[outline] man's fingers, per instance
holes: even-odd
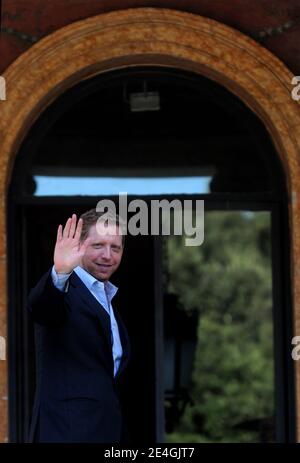
[[[71,219],[71,223],[69,233],[69,238],[73,239],[74,235],[76,228],[76,222],[77,218],[76,214],[73,214]]]
[[[70,217],[67,221],[63,231],[63,238],[67,238],[69,237],[69,233],[71,224],[71,219]]]
[[[57,242],[61,240],[62,238],[62,225],[60,224],[57,231]]]
[[[74,238],[78,241],[80,240],[83,223],[83,220],[80,218],[77,224],[77,226],[75,236]]]
[[[63,233],[63,237],[65,238],[69,238],[70,234],[70,231],[72,223],[72,219],[73,218],[69,217],[66,223]]]

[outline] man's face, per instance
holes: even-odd
[[[82,264],[83,268],[97,279],[103,281],[108,280],[112,274],[116,271],[120,264],[123,252],[122,235],[112,234],[116,232],[115,227],[112,225],[105,226],[102,222],[94,225],[89,230],[88,236],[91,240],[82,259]]]

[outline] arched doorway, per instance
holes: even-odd
[[[53,35],[60,44],[63,35],[66,40],[69,33],[69,48],[62,45],[61,54],[57,53],[52,63],[47,56],[47,37],[40,46],[41,58],[56,69],[44,84],[44,88],[37,88],[33,95],[24,83],[24,95],[28,113],[22,107],[14,119],[4,118],[4,124],[13,123],[3,142],[3,160],[6,171],[11,173],[12,157],[28,129],[40,112],[53,98],[81,80],[105,70],[115,68],[142,65],[152,65],[187,70],[213,78],[238,95],[261,116],[273,136],[273,141],[282,159],[288,178],[288,195],[293,185],[298,171],[298,162],[296,156],[296,141],[289,134],[287,125],[282,125],[282,121],[288,122],[282,115],[283,107],[276,107],[277,111],[267,114],[270,103],[266,93],[269,85],[258,80],[256,72],[260,62],[256,62],[256,67],[249,68],[251,60],[256,60],[253,56],[253,51],[257,45],[222,25],[186,14],[161,10],[146,9],[146,11],[135,10],[100,16],[104,23],[96,22],[94,18],[78,23],[78,37],[77,46],[71,51],[70,46],[74,37],[75,24]],[[230,50],[240,57],[245,66],[244,73],[235,74],[232,69],[232,64],[225,53]],[[125,40],[121,47],[105,49],[104,43],[111,44],[111,37],[117,39],[116,30],[121,34],[129,33],[127,45],[128,49],[124,52]],[[287,87],[280,86],[279,79],[273,81],[274,76],[264,68],[265,76],[269,83],[276,85],[279,99],[287,99]],[[137,20],[132,30],[122,30],[122,22],[125,17]],[[78,53],[78,62],[74,59],[62,68],[63,57],[67,50],[69,54]],[[176,44],[175,28],[186,30],[185,41]],[[80,44],[86,47],[87,43],[83,44],[86,39],[91,51],[89,56],[80,55]],[[294,102],[290,102],[283,108],[287,113],[294,114]],[[7,73],[8,83],[14,81],[14,64]],[[284,75],[288,81],[289,75],[276,60],[279,75]],[[210,32],[213,26],[220,32],[216,48],[215,38]],[[155,38],[146,45],[143,41],[139,42],[140,35]],[[243,46],[244,58],[239,56],[240,50],[236,46],[237,37]],[[107,37],[105,27],[101,29],[106,20],[111,30]],[[199,26],[200,21],[202,26],[201,33],[195,32],[194,25]],[[143,12],[146,13],[146,24],[140,25],[142,17]],[[213,46],[211,55],[207,54],[209,40]],[[82,34],[82,29],[85,25],[90,34]],[[159,23],[158,19],[166,22],[163,29]],[[133,37],[137,40],[138,45],[132,46]],[[170,45],[170,37],[174,38],[173,48]],[[13,111],[7,106],[7,116]],[[95,43],[101,44],[100,48],[94,47]],[[291,208],[291,218],[296,219]],[[38,78],[43,79],[41,70]],[[53,44],[48,43],[50,51]],[[297,236],[293,234],[294,244]],[[269,60],[273,59],[267,52]],[[169,24],[169,29],[164,27]],[[18,69],[15,63],[15,71]]]

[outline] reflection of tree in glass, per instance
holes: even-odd
[[[167,239],[169,277],[167,290],[178,295],[182,308],[189,313],[198,312],[198,337],[193,367],[191,395],[193,403],[188,403],[175,433],[167,435],[167,440],[181,442],[245,442],[274,441],[274,381],[270,241],[270,218],[268,213],[211,212],[205,214],[205,239],[203,245],[197,248],[184,246],[183,237],[175,236]]]

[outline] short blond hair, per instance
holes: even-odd
[[[121,231],[122,240],[122,244],[124,248],[126,229],[124,220],[120,216],[109,209],[105,212],[100,212],[93,208],[80,215],[80,217],[83,221],[83,223],[80,240],[83,241],[87,238],[90,229],[93,225],[97,224],[99,219],[104,223],[108,221],[112,221],[114,225],[118,226]],[[103,220],[100,218],[103,217]]]

